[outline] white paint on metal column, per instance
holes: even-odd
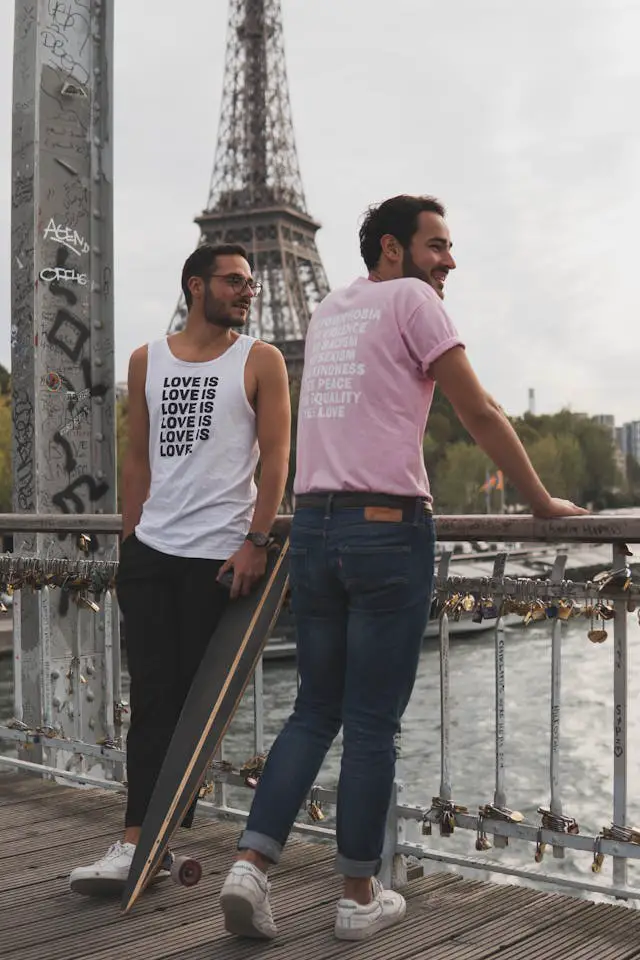
[[[14,55],[12,203],[12,314],[11,318],[14,509],[19,513],[66,515],[113,514],[116,508],[111,125],[112,96],[113,0],[16,0]],[[105,656],[104,614],[79,609],[64,591],[55,590],[47,599],[25,592],[14,614],[15,672],[22,719],[32,728],[45,724],[64,728],[64,734],[89,743],[108,735],[107,707],[102,684],[79,684],[91,664],[102,664]],[[79,558],[77,534],[64,534],[51,539],[40,533],[15,539],[18,555]],[[93,535],[88,549],[99,558],[117,542],[115,536]],[[111,622],[111,646],[119,645],[118,621]],[[29,757],[42,753],[36,746]]]

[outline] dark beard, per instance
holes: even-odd
[[[403,260],[402,264],[403,272],[403,278],[411,277],[420,279],[432,287],[439,296],[441,296],[441,292],[432,282],[429,274],[417,267],[411,256],[410,251],[405,249],[403,253]]]
[[[237,328],[241,328],[245,325],[245,321],[238,320],[227,313],[225,308],[221,305],[220,301],[213,297],[208,287],[205,287],[203,307],[203,313],[206,321],[210,324],[226,329]]]

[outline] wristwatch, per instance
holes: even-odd
[[[266,534],[258,532],[249,532],[245,539],[251,542],[257,547],[263,548],[268,546],[269,540],[269,536]]]

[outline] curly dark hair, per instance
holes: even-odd
[[[418,217],[421,212],[431,212],[445,218],[446,213],[444,205],[434,197],[423,196],[400,195],[389,199],[376,206],[371,206],[366,213],[359,230],[360,251],[367,268],[371,270],[378,264],[382,252],[381,241],[383,236],[389,234],[395,237],[405,251],[409,248],[411,240],[418,228]]]

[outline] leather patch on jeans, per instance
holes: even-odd
[[[402,522],[403,518],[403,513],[402,509],[388,507],[376,506],[374,507],[365,507],[364,512],[364,518],[369,521],[388,522]]]

